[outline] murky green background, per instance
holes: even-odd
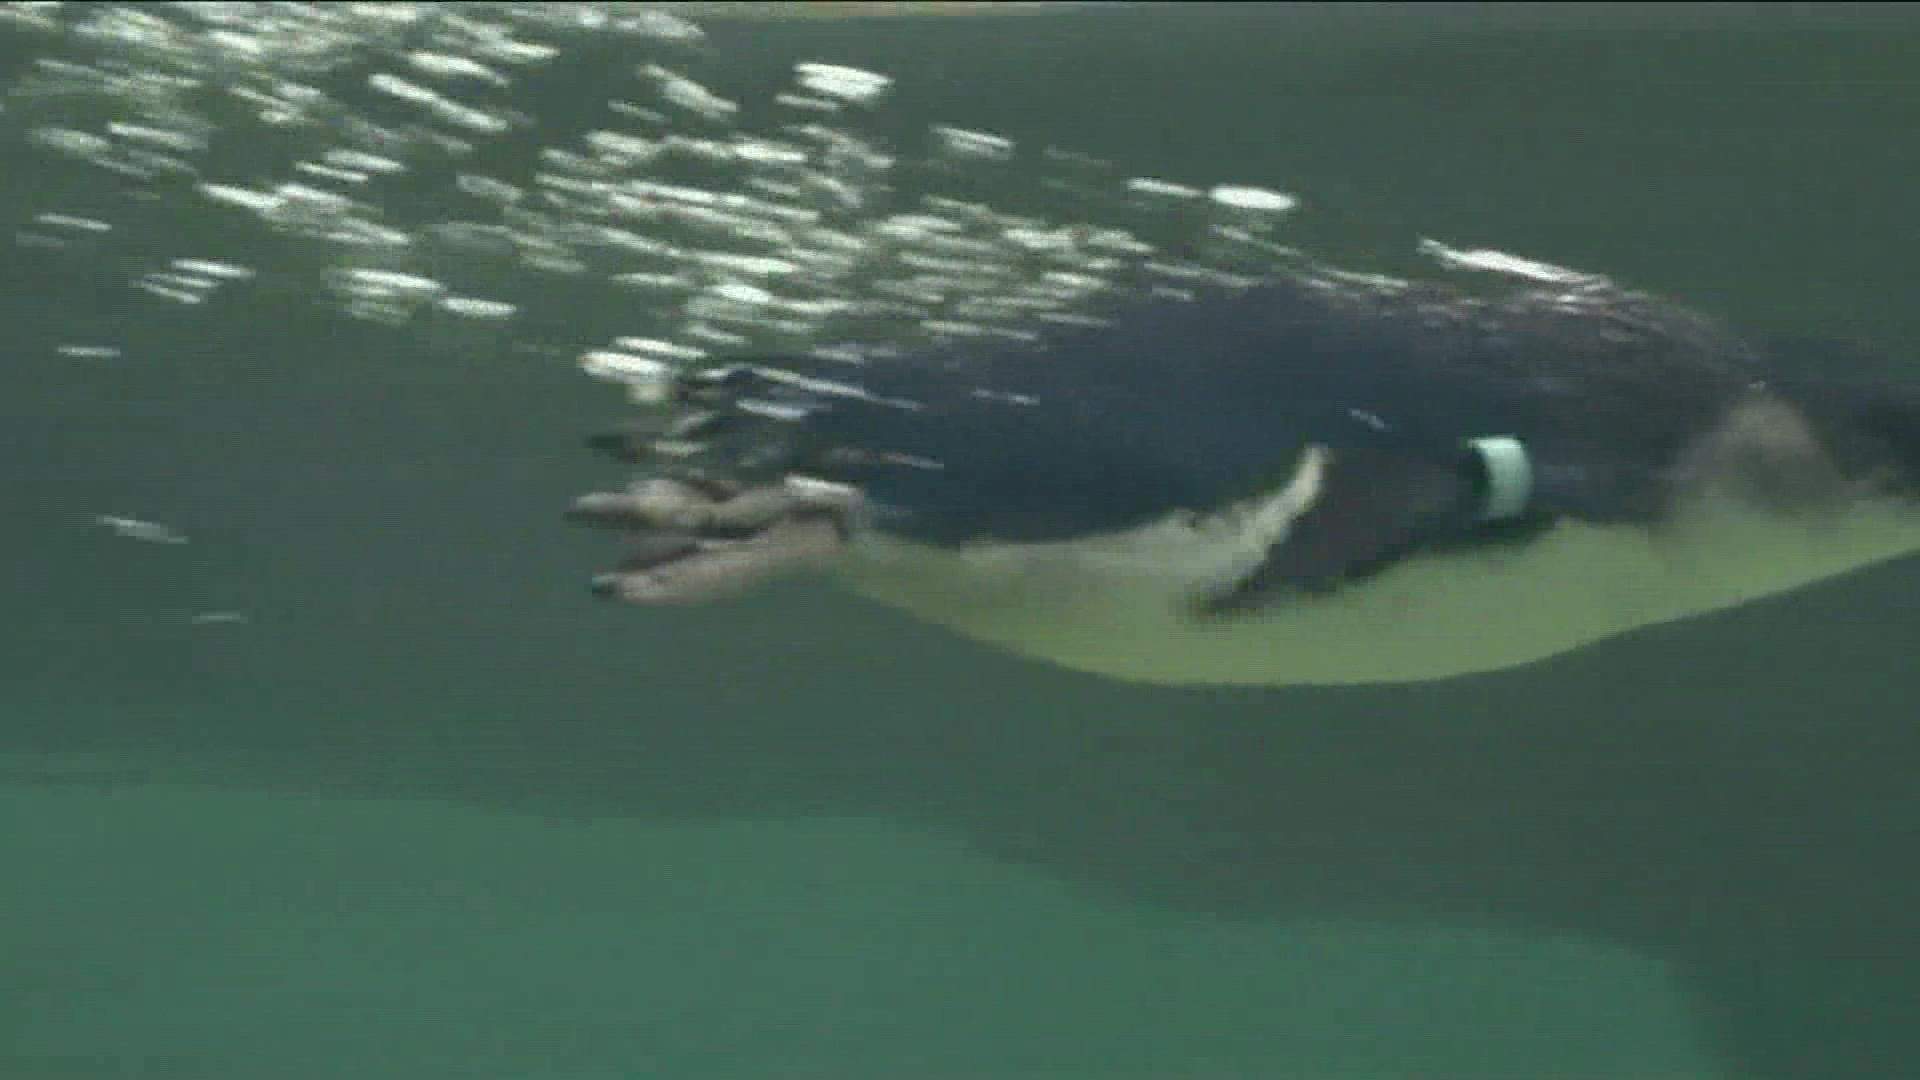
[[[353,322],[274,295],[217,312],[142,308],[80,264],[17,248],[5,256],[0,444],[7,447],[0,711],[0,1078],[150,1078],[1071,1077],[1649,1078],[1715,1076],[1703,1034],[1661,965],[1626,951],[1462,916],[1446,927],[1396,910],[1239,919],[1180,902],[1180,858],[1147,845],[1172,904],[1111,882],[1134,876],[1125,842],[1157,829],[1153,785],[1108,785],[1060,732],[1272,723],[1267,753],[1287,755],[1289,726],[1427,709],[1441,726],[1483,705],[1472,693],[1205,695],[1130,690],[1036,669],[803,587],[721,610],[660,617],[593,607],[581,584],[606,550],[558,524],[557,507],[610,474],[576,450],[578,436],[619,412],[618,396],[549,353]],[[1195,5],[1143,15],[711,23],[711,67],[747,97],[778,85],[796,59],[828,60],[894,73],[899,115],[1069,146],[1147,175],[1266,184],[1300,194],[1341,242],[1395,229],[1601,271],[1768,329],[1855,336],[1905,365],[1920,337],[1913,297],[1913,184],[1920,165],[1920,22],[1904,11],[1434,9]],[[1672,686],[1676,727],[1715,701],[1695,680],[1739,680],[1739,661],[1689,668],[1685,630],[1525,678],[1510,695],[1544,716],[1634,675]],[[8,143],[0,222],[59,207],[66,174]],[[1701,634],[1751,646],[1823,631],[1788,605]],[[191,532],[192,545],[141,545],[83,523],[97,512],[148,516]],[[120,357],[61,357],[56,345],[110,339]],[[1780,675],[1819,708],[1821,668]],[[1885,671],[1888,710],[1920,685]],[[192,613],[232,609],[247,622],[192,624]],[[1029,824],[1036,805],[1071,823]],[[10,63],[43,46],[13,38]],[[1401,895],[1381,870],[1381,908]]]

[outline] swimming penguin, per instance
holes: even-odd
[[[1634,629],[1737,605],[1920,549],[1920,396],[1824,380],[1808,359],[1746,338],[1686,309],[1594,279],[1478,295],[1431,283],[1305,272],[1192,295],[1114,299],[1085,321],[1041,327],[1023,342],[958,341],[915,351],[839,350],[717,364],[678,374],[651,422],[589,440],[593,447],[643,468],[629,488],[577,499],[571,517],[627,536],[627,558],[593,584],[598,594],[639,606],[700,602],[794,569],[828,568],[857,591],[985,642],[1105,677],[1170,684],[1346,684],[1426,680],[1521,665]]]

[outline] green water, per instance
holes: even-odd
[[[1096,903],[1040,876],[1000,872],[909,831],[866,822],[717,825],[529,820],[468,810],[378,802],[300,803],[241,796],[9,795],[5,808],[24,822],[16,864],[27,872],[5,948],[23,960],[7,986],[9,1075],[277,1077],[1182,1077],[1595,1076],[1697,1075],[1697,1058],[1670,992],[1646,966],[1587,947],[1478,934],[1333,927],[1243,928]]]
[[[666,619],[593,607],[581,586],[606,551],[557,522],[557,507],[607,477],[576,446],[621,403],[568,362],[602,330],[566,321],[575,300],[618,333],[649,333],[650,313],[608,313],[582,279],[514,272],[489,283],[548,321],[499,329],[351,321],[300,287],[318,244],[249,234],[26,148],[45,105],[9,101],[0,223],[30,232],[33,215],[63,209],[113,220],[113,240],[12,247],[3,264],[11,348],[0,383],[15,511],[0,525],[10,609],[0,647],[0,1079],[182,1078],[595,1080],[618,1077],[1563,1078],[1717,1077],[1719,1030],[1677,969],[1712,955],[1719,983],[1762,988],[1735,1026],[1807,1031],[1846,1064],[1834,1017],[1913,999],[1902,969],[1866,990],[1795,982],[1839,952],[1769,949],[1773,888],[1812,851],[1846,872],[1780,886],[1783,906],[1821,887],[1847,895],[1822,917],[1875,928],[1887,956],[1910,957],[1907,921],[1875,922],[1914,887],[1880,868],[1920,811],[1885,775],[1916,759],[1901,718],[1920,686],[1899,672],[1907,567],[1706,626],[1672,628],[1528,673],[1421,691],[1256,695],[1132,691],[1033,667],[806,588]],[[1764,329],[1859,338],[1901,370],[1914,352],[1911,183],[1920,168],[1920,22],[1904,10],[1767,10],[1249,5],[1017,19],[713,22],[702,77],[747,101],[768,96],[798,60],[830,60],[894,75],[893,124],[951,123],[1103,157],[1127,174],[1272,186],[1306,200],[1305,236],[1342,255],[1413,234],[1604,272]],[[1762,898],[1738,914],[1577,916],[1595,896],[1685,870],[1706,847],[1771,850],[1704,876],[1675,905]],[[119,283],[157,255],[233,258],[260,271],[250,293],[206,305],[159,304]],[[570,93],[625,57],[586,36],[525,109],[533,147],[574,137]],[[1534,749],[1540,774],[1570,777],[1542,803],[1512,801],[1475,746],[1527,721],[1569,729]],[[1806,1070],[1761,1038],[1740,1052],[1758,1075],[1890,1075],[1882,1064]],[[95,513],[150,517],[189,534],[187,545],[143,544],[86,524]],[[1866,829],[1795,832],[1796,813],[1859,791]],[[389,221],[425,222],[453,203],[447,176],[394,195]],[[1045,166],[1020,162],[992,180],[997,198],[1040,200]],[[7,64],[66,47],[40,30],[5,27]],[[221,182],[249,180],[256,146],[227,144]],[[1403,760],[1384,738],[1406,730],[1432,741]],[[1851,724],[1868,733],[1837,755],[1827,737]]]

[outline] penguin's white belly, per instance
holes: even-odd
[[[1539,660],[1627,631],[1738,605],[1920,550],[1920,522],[1911,511],[1880,503],[1864,503],[1820,520],[1790,521],[1746,510],[1699,511],[1656,530],[1563,524],[1521,545],[1415,557],[1327,595],[1282,600],[1267,609],[1222,619],[1198,620],[1186,609],[1195,588],[1215,578],[1224,545],[1172,523],[1084,542],[935,549],[877,537],[862,538],[843,568],[854,590],[978,640],[1071,668],[1124,680],[1165,684],[1267,685],[1411,682],[1500,669]]]

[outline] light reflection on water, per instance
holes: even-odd
[[[567,353],[595,376],[644,384],[668,366],[731,350],[816,348],[835,341],[1030,335],[1032,325],[1077,319],[1087,300],[1118,286],[1169,290],[1312,266],[1288,241],[1300,197],[1251,182],[1141,176],[1062,147],[1022,147],[994,132],[909,120],[910,146],[880,133],[903,125],[887,113],[894,76],[797,56],[789,85],[764,100],[736,100],[699,24],[654,6],[629,4],[216,4],[9,5],[5,32],[27,38],[33,59],[4,97],[6,122],[77,176],[16,228],[15,241],[114,266],[155,299],[192,306],[234,286],[315,292],[353,316],[395,324],[423,323]],[[580,322],[555,307],[563,294],[573,310],[620,311],[623,325],[608,337],[573,340]],[[1448,247],[1408,245],[1428,269],[1514,270],[1520,261],[1461,262]],[[549,89],[558,72],[594,92],[558,98]]]

